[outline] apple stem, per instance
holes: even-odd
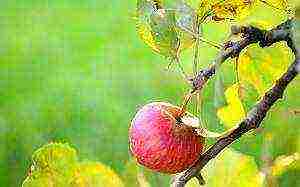
[[[180,112],[178,116],[179,117],[180,117],[181,119],[182,115],[183,117],[186,111],[187,106],[193,95],[192,91],[191,93],[190,91],[185,97],[183,103],[182,103]]]

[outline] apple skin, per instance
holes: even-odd
[[[188,169],[191,165],[195,163],[197,159],[202,152],[204,147],[204,138],[198,135],[194,130],[196,128],[183,124],[179,117],[181,108],[168,103],[162,102],[154,102],[145,105],[138,111],[131,123],[131,126],[129,130],[129,136],[130,150],[132,154],[140,164],[152,170],[159,172],[171,174],[178,173]]]

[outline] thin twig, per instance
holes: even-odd
[[[269,31],[263,30],[251,26],[245,27],[241,27],[238,32],[244,35],[241,41],[235,42],[227,42],[223,50],[222,50],[217,58],[215,63],[223,63],[226,59],[230,57],[234,58],[245,48],[250,44],[257,43],[262,47],[266,47],[271,45],[276,42],[285,41],[290,49],[292,50],[295,56],[295,59],[288,69],[276,82],[270,90],[266,92],[262,99],[255,105],[244,120],[232,131],[227,135],[221,138],[198,158],[197,162],[194,164],[187,170],[175,176],[172,181],[172,187],[184,187],[187,182],[192,178],[197,176],[201,170],[210,160],[214,158],[223,150],[232,143],[250,130],[258,128],[270,109],[278,99],[282,98],[284,91],[288,85],[299,73],[300,59],[300,53],[293,40],[292,32],[293,20],[288,20]],[[213,65],[209,68],[199,72],[193,83],[193,91],[201,89],[204,85],[215,73],[215,65]]]

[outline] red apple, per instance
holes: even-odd
[[[187,169],[197,160],[198,156],[202,153],[204,145],[204,138],[200,136],[195,132],[195,128],[183,123],[181,116],[181,108],[165,102],[153,102],[142,107],[137,113],[132,121],[129,131],[130,150],[139,163],[144,166],[155,171],[172,174],[181,172]]]

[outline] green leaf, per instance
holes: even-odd
[[[177,52],[179,48],[179,38],[178,38],[175,26],[176,22],[174,13],[175,12],[162,9],[161,9],[154,11],[150,16],[150,24],[152,35],[154,39],[156,46],[161,54],[166,57],[169,58],[173,58],[177,56]]]
[[[202,171],[202,174],[206,183],[205,187],[218,187],[222,186],[239,187],[243,186],[252,187],[258,187],[262,186],[263,182],[263,175],[259,171],[257,167],[253,158],[249,156],[237,152],[230,149],[228,149],[216,157],[216,159],[210,161],[207,165]],[[198,183],[196,179],[193,179],[187,183],[187,187],[199,187]]]
[[[176,27],[178,35],[180,42],[180,51],[190,47],[194,44],[196,37],[198,37],[197,15],[196,11],[186,2],[187,1],[182,0],[171,0],[167,1],[164,1],[167,8],[174,12],[175,14],[176,23]]]
[[[137,27],[138,33],[143,41],[150,46],[153,50],[162,55],[168,58],[172,58],[176,57],[179,46],[179,41],[175,27],[176,23],[175,19],[175,15],[173,11],[166,10],[159,6],[156,1],[148,0],[138,0],[137,5]]]
[[[196,11],[188,4],[182,0],[168,1],[139,0],[137,6],[137,27],[138,33],[142,40],[148,45],[156,52],[168,58],[174,59],[178,54],[181,51],[192,46],[195,42],[195,38],[198,37],[197,16]]]
[[[274,83],[286,70],[293,58],[291,53],[286,46],[282,43],[277,43],[271,47],[263,49],[257,46],[251,46],[241,53],[238,62],[238,72],[240,76],[240,81],[243,83],[248,83],[255,87],[259,95],[263,95]]]

